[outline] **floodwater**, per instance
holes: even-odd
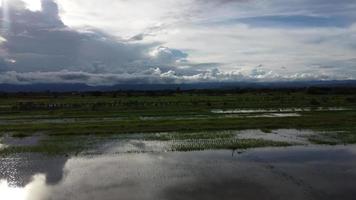
[[[250,129],[252,130],[247,130],[237,131],[236,134],[236,138],[241,139],[261,139],[265,140],[281,142],[285,142],[302,145],[308,145],[312,143],[308,139],[312,136],[321,136],[320,133],[311,130],[307,130],[285,129],[280,129],[272,130],[268,133],[258,130]]]
[[[219,114],[243,114],[262,113],[276,113],[301,112],[320,111],[342,111],[351,110],[351,109],[340,107],[319,107],[315,108],[289,108],[269,109],[231,109],[227,110],[217,109],[211,110],[212,113]]]
[[[1,138],[0,139],[0,143],[3,143],[4,147],[7,146],[34,146],[38,144],[41,139],[45,138],[45,136],[39,134],[26,137],[12,137],[11,135],[7,134]]]
[[[266,148],[247,150],[243,152],[223,151],[175,152],[140,153],[104,154],[96,156],[82,156],[69,158],[61,157],[47,157],[39,155],[25,155],[8,158],[0,158],[0,196],[2,200],[15,200],[19,199],[38,200],[61,200],[76,199],[80,200],[95,199],[105,200],[118,199],[186,200],[233,199],[255,200],[264,199],[323,199],[355,199],[356,193],[356,146],[306,146],[279,148]]]
[[[149,134],[145,133],[143,134],[135,134],[121,135],[124,137],[118,138],[111,138],[110,141],[105,142],[97,148],[94,148],[84,154],[111,154],[134,153],[155,153],[172,151],[172,146],[179,144],[198,143],[215,139],[177,139],[158,141],[145,138]],[[295,145],[313,145],[309,138],[318,138],[330,141],[339,142],[335,139],[333,140],[324,133],[306,129],[305,130],[289,129],[278,129],[270,130],[270,132],[264,132],[258,129],[248,129],[246,130],[235,130],[219,131],[215,134],[226,134],[231,135],[231,137],[225,138],[220,138],[221,140],[250,139],[258,139],[277,142],[286,142]],[[150,136],[166,136],[169,138],[169,134],[179,134],[177,133],[161,132],[163,133],[154,133]],[[193,136],[196,133],[192,133]]]
[[[292,113],[269,113],[255,114],[249,113],[251,114],[238,115],[235,113],[230,113],[227,111],[223,111],[227,113],[226,115],[213,116],[205,115],[198,115],[176,116],[141,116],[137,118],[143,121],[173,120],[189,120],[204,119],[227,118],[239,118],[243,117],[252,118],[264,118],[262,117],[268,118],[275,117],[273,118],[292,117],[300,117],[301,114],[290,112]],[[95,118],[45,118],[41,116],[33,119],[27,119],[25,116],[20,119],[0,119],[0,125],[19,124],[38,124],[40,123],[57,124],[82,123],[87,122],[85,123],[98,122],[107,122],[124,121],[129,118],[123,117],[117,117]]]
[[[96,152],[107,154],[113,154],[132,153],[150,153],[155,152],[157,153],[170,151],[171,148],[170,148],[173,143],[173,141],[154,141],[134,139],[130,139],[126,140],[119,140],[108,143],[101,148],[101,149],[94,151],[94,153],[98,153]]]

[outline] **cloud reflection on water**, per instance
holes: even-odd
[[[49,193],[48,187],[46,184],[46,179],[45,175],[41,174],[40,174],[33,176],[32,182],[31,182],[23,188],[11,186],[12,185],[5,180],[0,181],[0,189],[1,199],[4,200],[41,200],[48,199],[49,197]]]
[[[175,152],[157,153],[126,153],[114,155],[110,154],[98,156],[74,157],[66,161],[62,170],[63,174],[62,179],[55,183],[49,183],[44,174],[38,174],[33,177],[31,182],[24,187],[14,187],[6,181],[0,181],[0,195],[2,200],[63,200],[74,199],[78,200],[97,199],[105,200],[124,199],[181,200],[198,199],[235,199],[236,195],[244,199],[262,199],[275,199],[279,197],[283,199],[334,199],[338,197],[351,200],[356,194],[354,188],[356,176],[353,170],[356,165],[355,146],[315,146],[310,147],[268,148],[250,150],[237,156],[232,156],[230,151]]]

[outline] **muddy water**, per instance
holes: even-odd
[[[229,151],[174,152],[106,154],[98,156],[91,156],[67,158],[63,157],[45,157],[38,155],[30,159],[29,156],[1,159],[0,190],[1,199],[29,199],[33,200],[60,199],[99,199],[103,200],[120,199],[184,200],[195,199],[307,199],[353,199],[356,195],[356,146],[337,146],[333,147],[325,146],[302,146],[304,147],[270,148],[249,150],[240,154]]]

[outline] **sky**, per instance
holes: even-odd
[[[112,85],[126,83],[161,83],[232,82],[250,81],[255,82],[327,80],[356,80],[356,0],[350,0],[174,0],[0,0],[0,83],[13,84],[56,83],[84,83],[90,85]]]

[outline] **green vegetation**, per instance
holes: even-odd
[[[19,152],[46,152],[52,154],[74,154],[94,147],[113,138],[124,138],[133,133],[144,133],[144,140],[177,141],[190,140],[199,142],[186,142],[174,147],[175,150],[204,149],[241,148],[282,145],[287,144],[277,144],[266,141],[249,141],[233,140],[233,136],[228,130],[261,129],[264,133],[269,133],[274,129],[309,129],[319,131],[335,132],[335,134],[327,134],[323,137],[308,138],[314,143],[323,144],[356,143],[356,89],[318,89],[313,88],[305,90],[276,90],[244,91],[240,90],[228,91],[156,92],[144,92],[140,93],[120,92],[103,93],[99,92],[88,93],[62,94],[57,93],[17,94],[0,94],[0,135],[12,135],[19,138],[24,138],[36,134],[46,135],[36,146],[11,146],[1,151],[3,155]],[[228,114],[210,112],[215,109],[285,109],[287,108],[310,108],[310,111],[296,111],[302,116],[288,117],[252,117],[263,113]],[[334,107],[340,107],[345,109],[317,111],[319,107],[327,108]]]
[[[164,119],[151,121],[136,119],[112,121],[88,122],[66,123],[32,123],[10,124],[0,125],[0,132],[5,133],[14,133],[24,135],[24,134],[31,135],[35,133],[45,133],[51,135],[74,135],[97,134],[112,134],[135,133],[170,132],[178,131],[181,132],[189,132],[223,130],[261,129],[267,132],[272,129],[287,128],[303,129],[326,130],[340,130],[353,131],[356,124],[356,111],[339,111],[303,113],[302,117],[268,118],[261,117],[257,118],[232,117],[224,118],[189,119],[185,120]]]

